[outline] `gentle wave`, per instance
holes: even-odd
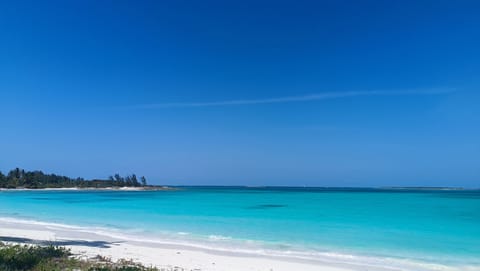
[[[179,246],[221,253],[274,257],[297,260],[318,262],[325,264],[340,265],[353,267],[357,267],[361,270],[366,270],[363,268],[372,268],[375,270],[404,270],[427,271],[480,271],[480,267],[464,265],[450,266],[407,259],[401,259],[385,257],[373,257],[361,255],[355,255],[324,251],[303,250],[290,247],[283,249],[273,249],[261,242],[252,240],[237,240],[227,236],[215,235],[211,235],[203,239],[198,238],[187,232],[165,233],[160,235],[157,233],[153,235],[140,230],[126,230],[108,227],[89,227],[33,220],[13,218],[9,217],[0,217],[0,222],[42,226],[49,229],[55,230],[64,230],[94,234],[114,239],[163,246],[161,245]]]

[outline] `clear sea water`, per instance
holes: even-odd
[[[110,229],[114,232],[153,239],[197,243],[216,248],[231,248],[255,251],[269,251],[284,252],[294,255],[311,255],[322,254],[363,256],[367,257],[401,259],[450,265],[480,266],[480,190],[408,190],[364,189],[280,188],[233,188],[211,187],[184,187],[177,191],[143,191],[139,192],[119,191],[0,191],[0,217],[74,225],[94,229]]]

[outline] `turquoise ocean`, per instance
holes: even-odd
[[[434,263],[451,266],[469,266],[480,267],[480,190],[357,189],[307,188],[183,187],[175,191],[0,191],[0,219],[26,220],[32,223],[52,223],[78,227],[86,230],[107,232],[113,235],[129,238],[164,241],[208,247],[212,249],[236,250],[246,252],[285,255],[290,257],[315,258],[326,256],[348,259],[366,259],[371,261],[388,259],[416,263]]]

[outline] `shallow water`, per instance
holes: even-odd
[[[193,242],[219,247],[261,251],[283,251],[293,255],[303,255],[319,253],[384,257],[448,264],[464,264],[480,266],[480,191],[468,190],[409,190],[353,189],[287,188],[244,188],[186,187],[176,191],[144,191],[140,192],[118,191],[0,191],[0,217],[4,217],[49,222],[103,229],[108,228],[133,236]]]

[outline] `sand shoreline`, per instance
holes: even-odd
[[[0,217],[0,241],[10,243],[45,244],[51,244],[68,247],[80,258],[92,258],[98,255],[108,257],[113,260],[124,259],[131,259],[142,264],[156,266],[165,270],[186,271],[286,271],[298,270],[307,271],[321,270],[328,271],[396,271],[407,270],[428,271],[432,270],[447,271],[459,270],[478,271],[480,268],[471,266],[453,267],[427,263],[421,266],[407,262],[401,265],[388,259],[373,264],[358,261],[355,257],[345,257],[340,260],[332,258],[307,259],[303,258],[263,254],[249,253],[213,249],[177,243],[166,242],[156,242],[148,240],[133,240],[105,232],[93,231],[80,227],[49,223],[13,219]]]
[[[106,187],[102,188],[88,187],[76,187],[54,188],[0,188],[0,191],[169,191],[180,190],[177,188],[165,186],[159,186],[157,187]]]
[[[280,257],[236,252],[218,251],[178,244],[141,242],[128,240],[72,228],[55,226],[55,224],[48,224],[21,222],[14,220],[0,220],[0,241],[10,243],[45,244],[50,243],[68,247],[79,257],[91,258],[100,255],[114,259],[129,259],[168,270],[223,271],[290,271],[294,270],[315,271],[319,270],[330,271],[351,271],[355,270],[390,271],[402,269],[373,266],[361,266],[356,264],[342,263],[333,263],[284,257]]]

